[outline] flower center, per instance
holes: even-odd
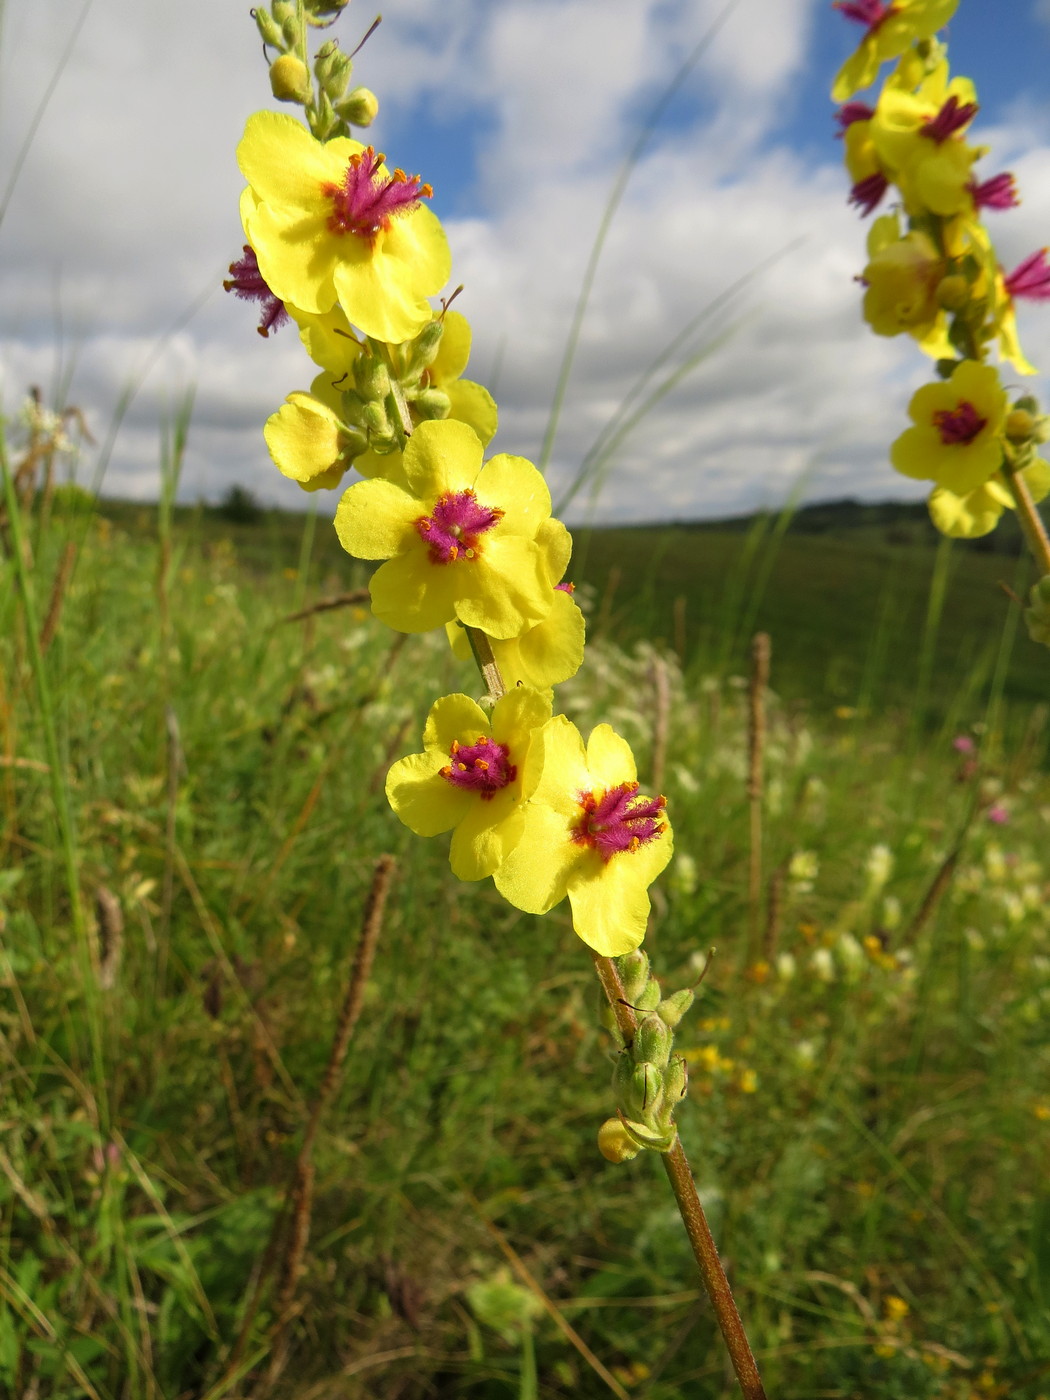
[[[421,199],[432,197],[432,186],[422,183],[419,176],[408,176],[402,169],[396,169],[390,177],[384,177],[377,173],[385,157],[370,146],[350,157],[342,185],[324,183],[321,192],[331,200],[332,206],[327,222],[329,231],[338,235],[352,233],[372,243],[379,233],[388,229],[392,217],[411,212],[418,207]]]
[[[260,335],[267,338],[271,329],[276,329],[289,320],[289,316],[282,301],[275,296],[260,272],[255,252],[249,245],[244,245],[242,258],[229,266],[231,276],[223,282],[224,291],[231,291],[240,299],[260,302],[260,321],[257,328]]]
[[[414,523],[420,536],[428,545],[431,562],[438,564],[452,563],[461,557],[473,560],[479,552],[478,537],[494,526],[503,516],[503,510],[479,503],[473,490],[447,493],[437,500],[430,515],[421,516]]]
[[[474,744],[462,745],[456,740],[451,741],[450,763],[439,770],[441,776],[454,786],[478,793],[483,800],[488,800],[514,780],[517,773],[517,767],[510,763],[508,747],[484,736],[480,736]]]
[[[935,117],[925,123],[920,129],[920,134],[929,138],[939,145],[970,122],[979,109],[976,103],[960,103],[957,97],[952,96],[944,104]]]
[[[834,0],[833,7],[850,19],[867,26],[870,36],[898,7],[892,3],[887,4],[880,0]]]
[[[618,852],[638,850],[639,846],[657,838],[666,827],[660,816],[667,804],[664,797],[651,798],[637,795],[638,782],[626,782],[607,789],[604,793],[585,792],[578,795],[581,816],[571,830],[574,843],[595,849],[606,863]]]
[[[955,408],[935,411],[933,421],[940,434],[942,443],[946,445],[967,445],[973,442],[987,424],[987,420],[981,417],[976,408],[968,401],[961,401]]]

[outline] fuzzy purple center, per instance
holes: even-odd
[[[867,26],[869,34],[873,33],[897,8],[893,3],[887,4],[880,0],[834,0],[833,7],[848,18]]]
[[[929,138],[939,145],[969,123],[979,110],[978,103],[960,103],[957,97],[952,96],[943,105],[937,115],[920,128],[920,134]]]
[[[1038,250],[1027,258],[1004,279],[1006,291],[1011,298],[1021,297],[1036,300],[1050,300],[1050,268],[1047,264],[1047,255],[1050,250],[1043,248]]]
[[[1010,172],[1002,172],[981,183],[972,180],[968,187],[976,207],[1002,210],[1015,207],[1019,204],[1014,175]]]
[[[436,564],[449,564],[461,558],[474,559],[479,551],[479,537],[494,526],[503,516],[501,508],[482,505],[471,488],[464,491],[446,493],[437,500],[430,514],[418,518],[415,522],[416,531],[428,546],[431,561]]]
[[[933,421],[939,432],[943,445],[970,445],[987,425],[987,420],[981,417],[976,408],[968,401],[961,401],[954,409],[937,410],[933,416]]]
[[[848,203],[857,206],[863,216],[870,214],[878,205],[886,193],[889,183],[887,177],[878,171],[852,185]]]
[[[837,136],[842,137],[847,129],[857,121],[869,121],[875,116],[875,109],[862,102],[852,101],[845,104],[834,114],[834,118],[840,129]]]
[[[450,763],[439,770],[440,776],[456,787],[478,793],[483,800],[488,800],[514,780],[517,773],[517,767],[510,763],[508,747],[481,735],[474,744],[464,745],[453,739],[450,751]]]
[[[391,176],[383,177],[378,171],[386,157],[370,146],[350,157],[342,185],[327,183],[322,186],[322,193],[331,200],[332,208],[327,221],[329,231],[338,235],[352,233],[370,242],[381,232],[387,229],[393,217],[412,212],[423,198],[430,198],[433,193],[432,186],[422,183],[419,176],[408,176],[402,169],[396,169]]]
[[[270,330],[278,328],[290,319],[282,301],[275,296],[260,272],[255,252],[250,246],[244,245],[242,258],[229,266],[231,276],[223,282],[224,291],[232,291],[239,299],[260,302],[260,320],[257,330],[262,337],[268,337]]]
[[[637,795],[638,782],[626,782],[610,788],[600,795],[594,792],[580,793],[577,799],[581,810],[580,817],[572,829],[572,838],[576,843],[596,850],[606,863],[619,852],[636,850],[641,845],[657,838],[666,827],[660,816],[666,805],[665,797],[650,798]]]

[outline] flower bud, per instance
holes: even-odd
[[[252,13],[264,45],[274,48],[283,48],[283,35],[280,25],[265,8],[257,7]]]
[[[350,57],[341,51],[335,41],[327,41],[319,50],[314,63],[314,73],[325,95],[334,103],[344,96],[348,87],[353,65]]]
[[[416,416],[421,420],[443,419],[448,417],[451,411],[451,400],[445,392],[436,388],[428,388],[414,396],[412,400],[412,407]]]
[[[656,978],[650,978],[644,988],[632,1004],[639,1013],[646,1013],[654,1011],[661,1000],[660,985]]]
[[[676,1028],[682,1018],[691,1006],[695,998],[695,992],[690,988],[686,988],[662,1000],[659,1004],[657,1010],[659,1015],[666,1024],[672,1029]]]
[[[375,119],[379,110],[378,100],[372,91],[364,87],[356,87],[334,104],[336,113],[345,121],[354,126],[369,127]]]
[[[667,1065],[673,1043],[673,1032],[660,1015],[654,1013],[648,1016],[641,1022],[635,1035],[631,1053],[636,1064],[647,1062],[662,1068]]]
[[[1034,436],[1037,424],[1032,414],[1026,410],[1015,406],[1007,416],[1005,423],[1005,434],[1008,440],[1015,443],[1022,443],[1029,442]]]
[[[618,1163],[630,1160],[637,1155],[640,1149],[632,1140],[621,1122],[615,1118],[610,1118],[601,1125],[597,1138],[599,1150],[608,1161]]]
[[[649,979],[649,960],[647,955],[641,948],[635,951],[617,958],[616,963],[625,991],[625,998],[629,1004],[635,1005],[645,989]]]
[[[312,87],[309,71],[299,58],[290,53],[285,53],[275,60],[269,70],[272,93],[277,100],[305,104],[312,99]]]
[[[392,428],[385,409],[381,402],[371,401],[364,405],[361,416],[370,438],[382,439],[392,437]]]
[[[407,364],[407,373],[411,376],[417,376],[432,363],[439,349],[444,332],[444,320],[434,319],[427,323],[414,341],[410,343]]]
[[[960,311],[970,298],[970,285],[966,278],[958,274],[950,274],[940,279],[937,285],[935,294],[938,305],[947,311]]]
[[[686,1062],[682,1057],[676,1057],[670,1063],[664,1075],[663,1089],[664,1099],[669,1114],[681,1099],[685,1097],[688,1079],[688,1072]]]
[[[629,1053],[624,1053],[617,1059],[613,1075],[613,1089],[618,1105],[629,1118],[645,1120],[658,1106],[663,1080],[662,1071],[651,1063],[634,1064]]]
[[[387,367],[383,361],[376,356],[364,354],[355,359],[353,370],[355,383],[362,397],[367,401],[383,402],[391,391],[390,376]]]

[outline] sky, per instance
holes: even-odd
[[[493,449],[538,458],[581,279],[616,175],[675,74],[708,36],[645,146],[608,231],[566,396],[548,473],[556,500],[647,369],[675,344],[663,372],[697,362],[618,445],[597,498],[576,497],[569,521],[713,519],[801,498],[920,499],[926,488],[891,472],[886,448],[904,426],[908,395],[929,377],[929,365],[909,337],[876,338],[859,317],[866,225],[851,208],[827,89],[861,31],[822,0],[736,0],[727,14],[725,0],[388,0],[382,23],[355,60],[354,80],[376,91],[381,114],[365,138],[429,182],[453,252],[452,284],[475,335],[469,374],[493,388],[502,416]],[[98,443],[77,464],[78,479],[111,495],[156,499],[162,432],[190,388],[196,396],[180,495],[217,501],[236,482],[266,501],[302,509],[312,501],[268,461],[261,426],[291,390],[308,388],[313,370],[291,327],[261,340],[252,308],[220,290],[228,263],[241,253],[235,148],[251,111],[273,106],[261,47],[245,0],[0,0],[0,192],[0,399],[10,415],[34,384],[51,404],[77,404]],[[1009,268],[1050,239],[1050,0],[963,0],[948,33],[953,70],[974,77],[982,107],[972,137],[992,150],[979,169],[1017,173],[1022,208],[988,217],[1002,263]],[[1050,367],[1050,307],[1022,307],[1021,336],[1030,360]],[[354,0],[331,32],[351,51],[376,14],[366,0]],[[334,513],[335,493],[318,500],[321,512]],[[1024,385],[1045,395],[1043,376]]]

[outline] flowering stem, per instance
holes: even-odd
[[[465,626],[465,631],[476,663],[487,688],[489,698],[494,702],[506,694],[506,686],[493,653],[489,637],[481,630]]]
[[[680,1140],[676,1137],[674,1148],[661,1156],[709,1298],[728,1350],[733,1367],[746,1400],[767,1400],[754,1357],[702,1206],[697,1193],[691,1169]],[[624,1039],[630,1040],[637,1029],[637,1018],[626,1001],[624,988],[613,960],[592,953],[596,971]]]
[[[1050,543],[1045,526],[1036,508],[1028,487],[1020,473],[1004,462],[1003,469],[1016,504],[1018,518],[1027,543],[1043,575],[1050,575]]]

